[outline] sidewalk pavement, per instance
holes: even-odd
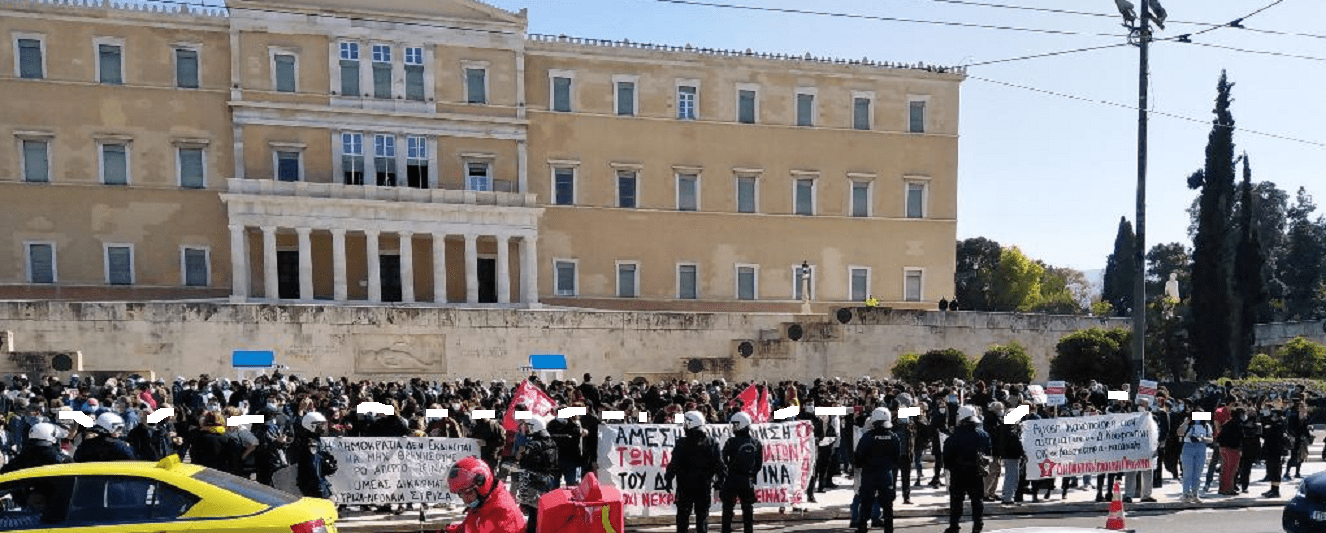
[[[1211,490],[1201,494],[1201,505],[1181,502],[1182,483],[1166,472],[1162,487],[1152,489],[1153,504],[1136,500],[1124,504],[1125,512],[1195,509],[1209,509],[1283,506],[1295,495],[1301,478],[1281,483],[1279,499],[1264,498],[1260,495],[1271,487],[1269,482],[1259,480],[1265,477],[1264,464],[1253,467],[1248,492],[1237,496],[1218,496],[1219,472],[1215,473]],[[416,508],[399,515],[388,513],[344,513],[337,525],[339,531],[359,533],[437,530],[460,520],[461,508],[425,509],[423,523]],[[850,520],[850,505],[854,495],[851,479],[841,476],[833,479],[839,487],[816,494],[817,503],[806,503],[793,507],[756,507],[756,523]],[[1058,480],[1050,498],[1033,504],[1029,493],[1021,505],[1005,506],[998,502],[985,502],[983,516],[1099,512],[1103,524],[1110,502],[1096,502],[1095,476],[1091,476],[1092,488],[1069,489],[1065,496]],[[911,504],[903,503],[901,486],[894,505],[895,518],[943,518],[948,514],[948,486],[932,488],[927,485],[933,475],[933,463],[923,463],[924,486],[911,488]],[[1326,462],[1321,461],[1323,444],[1311,446],[1302,470],[1303,477],[1326,470]],[[675,518],[671,513],[662,516],[626,517],[630,529],[675,524]],[[722,508],[713,505],[710,515],[710,527],[717,528]],[[970,507],[965,505],[964,515],[970,514]],[[1120,477],[1120,490],[1126,486]]]

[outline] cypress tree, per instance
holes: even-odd
[[[1253,186],[1251,180],[1250,160],[1245,152],[1243,156],[1243,176],[1239,223],[1240,235],[1236,252],[1234,277],[1238,306],[1238,329],[1234,339],[1233,363],[1236,376],[1240,376],[1250,363],[1255,342],[1255,325],[1257,321],[1257,311],[1266,299],[1265,272],[1267,261],[1267,255],[1261,243],[1258,229],[1254,223],[1253,213],[1256,209],[1253,198]]]
[[[1189,178],[1189,188],[1200,189],[1198,227],[1194,242],[1190,335],[1196,370],[1200,379],[1217,377],[1233,367],[1234,355],[1235,315],[1239,307],[1235,307],[1233,286],[1234,263],[1232,209],[1234,190],[1234,150],[1233,135],[1235,123],[1230,110],[1232,85],[1223,70],[1218,85],[1213,125],[1209,134],[1204,167]]]
[[[1134,250],[1135,236],[1132,225],[1125,217],[1121,217],[1112,254],[1108,257],[1103,279],[1102,300],[1111,304],[1116,316],[1123,317],[1131,316],[1129,310],[1133,308],[1134,290],[1134,280],[1136,276],[1136,264]]]

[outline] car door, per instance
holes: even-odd
[[[67,515],[57,531],[146,533],[158,532],[185,531],[191,529],[194,521],[178,519],[200,500],[197,496],[167,483],[148,477],[120,475],[85,475],[74,477],[69,497]]]
[[[72,477],[41,477],[16,480],[0,484],[0,531],[14,531],[47,530],[63,522],[67,512],[68,498]]]

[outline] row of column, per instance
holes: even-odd
[[[232,298],[240,302],[248,299],[250,270],[246,225],[230,225],[233,287]],[[537,303],[537,236],[524,235],[519,238],[520,247],[521,303]],[[345,245],[346,229],[331,228],[332,241],[334,302],[348,301],[347,258]],[[260,226],[263,236],[264,278],[264,293],[267,299],[277,299],[279,282],[276,243],[277,226]],[[414,277],[413,231],[398,231],[402,303],[415,303]],[[382,302],[382,290],[379,239],[382,231],[365,228],[367,265],[369,302]],[[313,268],[311,248],[311,228],[294,228],[298,236],[300,300],[313,300]],[[447,289],[445,233],[431,233],[433,240],[433,303],[447,303]],[[479,293],[477,241],[480,235],[465,234],[464,260],[466,276],[466,303],[478,303]],[[497,304],[510,303],[510,279],[508,250],[511,236],[495,235],[497,241],[496,280]]]

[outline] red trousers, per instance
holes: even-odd
[[[1219,447],[1222,461],[1220,480],[1220,493],[1226,493],[1235,491],[1234,484],[1240,461],[1241,452],[1238,448]]]

